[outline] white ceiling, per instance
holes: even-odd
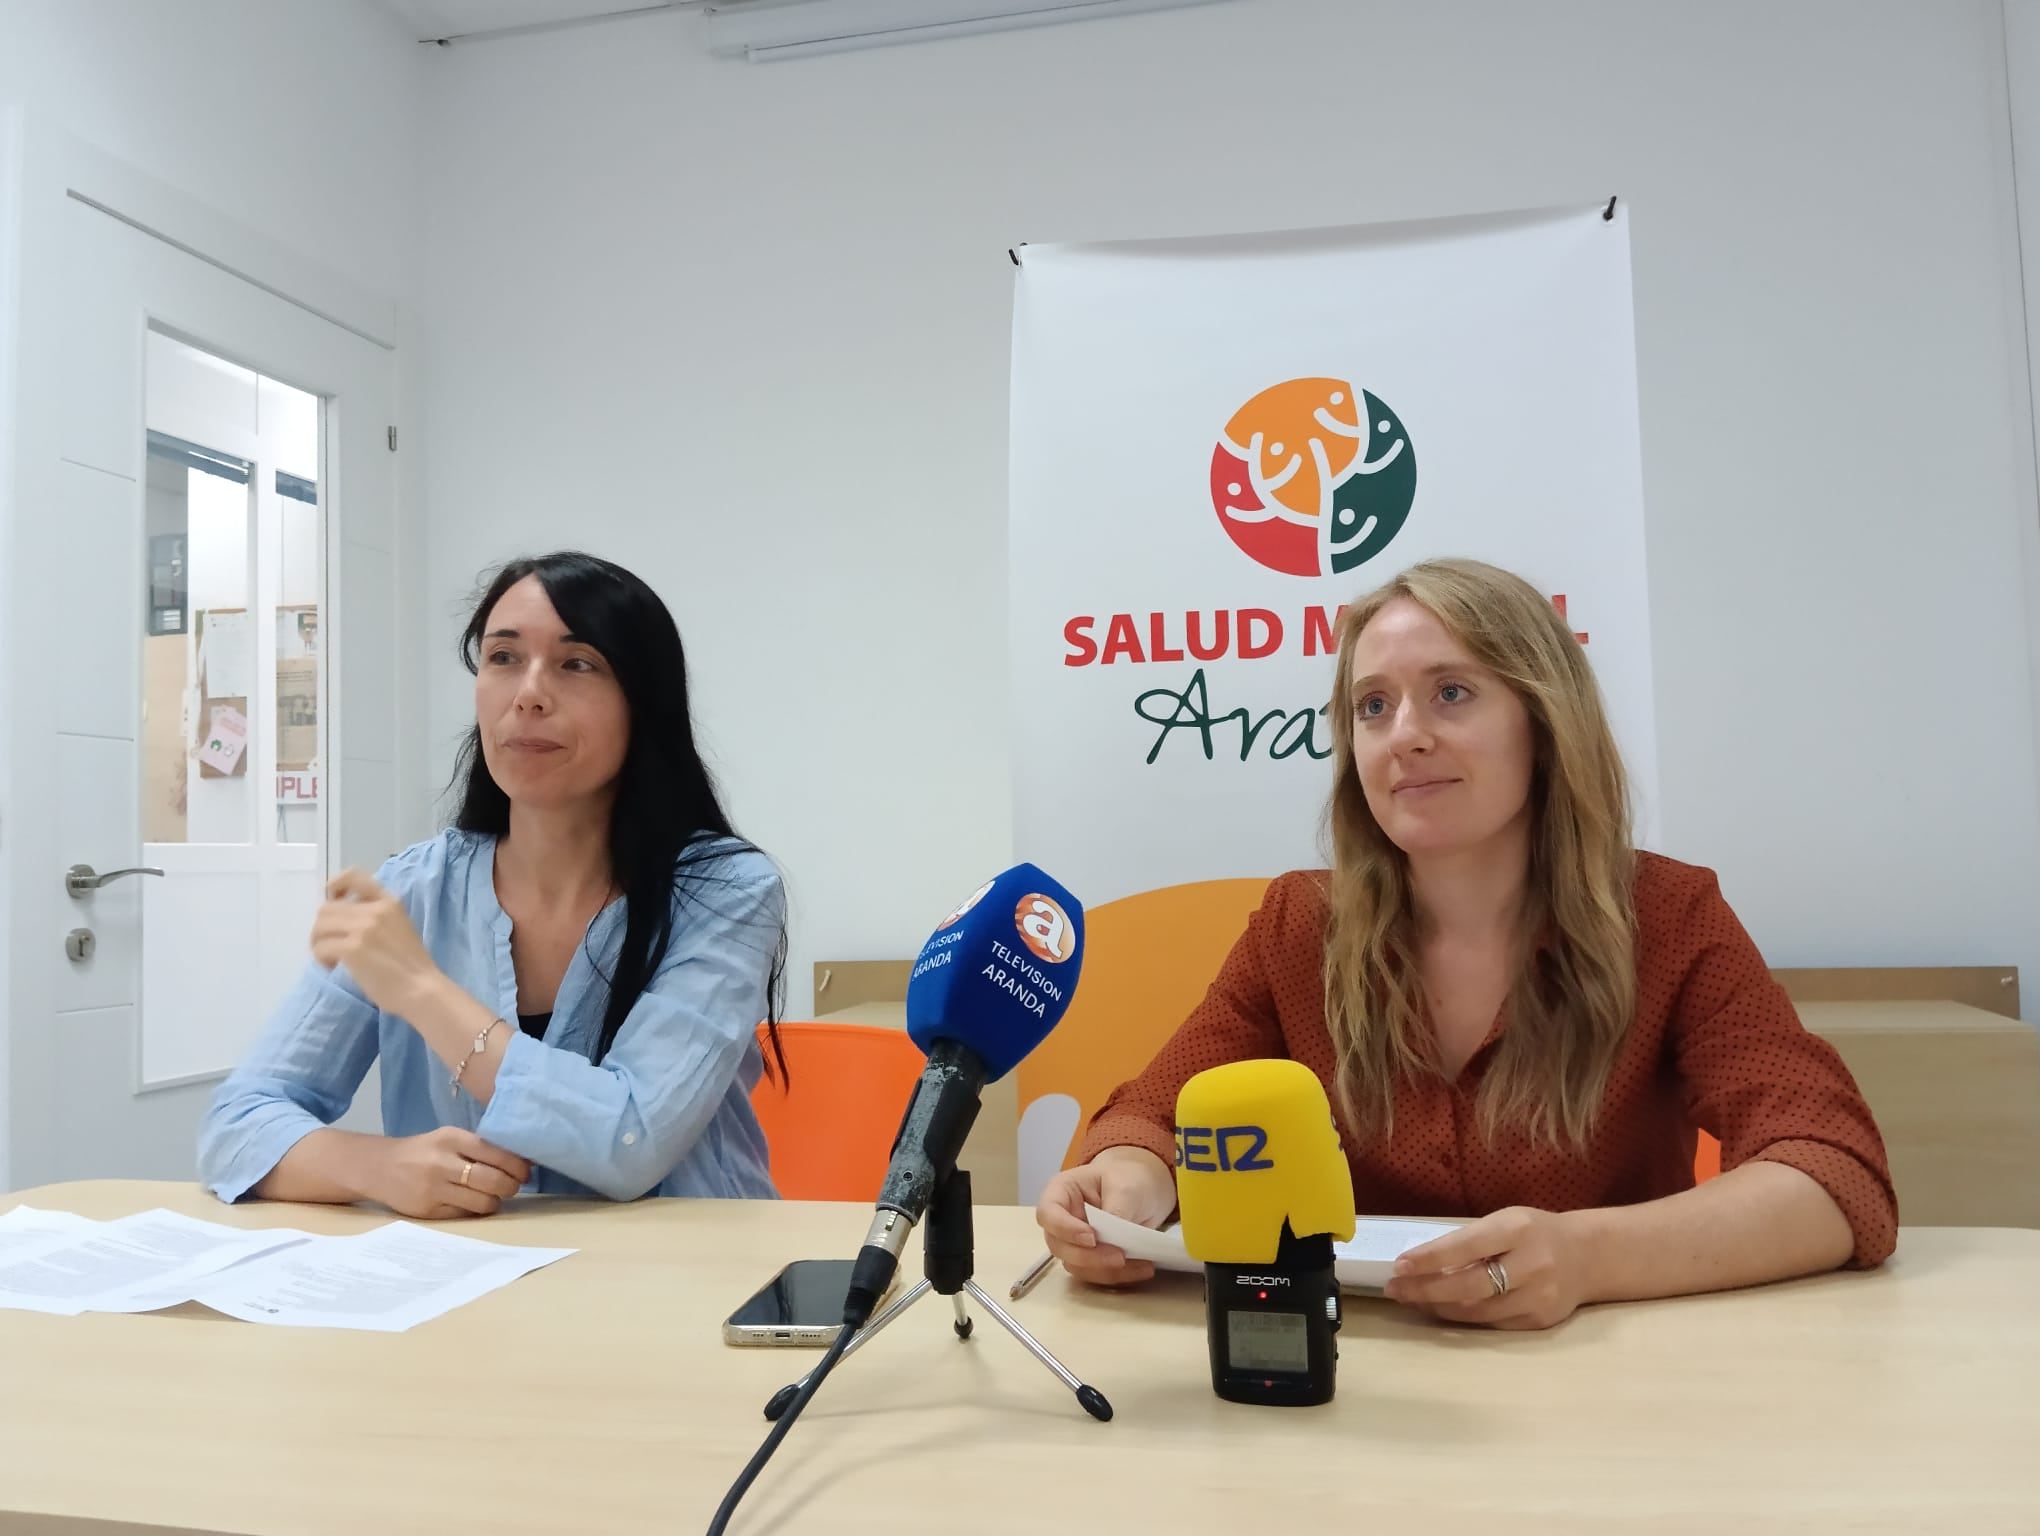
[[[663,8],[676,0],[383,0],[421,42],[567,23],[628,11]],[[681,8],[698,9],[702,0],[677,0]]]
[[[980,31],[1208,4],[1214,0],[380,0],[421,43],[476,38],[572,26],[599,18],[665,10],[709,13],[713,27],[725,30],[709,37],[710,51],[762,58],[814,50],[816,40],[864,39],[866,43],[916,41],[963,31]]]

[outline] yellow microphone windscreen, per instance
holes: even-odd
[[[1355,1208],[1350,1171],[1321,1081],[1310,1068],[1292,1060],[1261,1059],[1226,1064],[1194,1075],[1180,1090],[1176,1114],[1176,1172],[1183,1238],[1190,1256],[1203,1263],[1236,1264],[1265,1263],[1275,1260],[1285,1220],[1297,1238],[1323,1234],[1346,1241],[1355,1231]]]

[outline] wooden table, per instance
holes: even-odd
[[[1349,1304],[1337,1399],[1322,1410],[1251,1409],[1210,1394],[1198,1282],[1178,1275],[1125,1295],[1082,1291],[1056,1272],[1014,1310],[1118,1409],[1113,1423],[1093,1423],[1054,1379],[990,1322],[959,1344],[939,1300],[925,1300],[844,1366],[816,1399],[742,1508],[731,1532],[885,1533],[1409,1532],[1469,1534],[2040,1532],[2040,1231],[1909,1228],[1883,1273],[1835,1275],[1760,1291],[1590,1310],[1547,1335],[1502,1334],[1436,1326],[1381,1300]],[[698,1533],[766,1429],[759,1407],[815,1353],[725,1347],[719,1321],[784,1259],[853,1253],[868,1213],[848,1206],[654,1200],[621,1207],[532,1200],[462,1232],[583,1251],[406,1335],[290,1330],[231,1321],[194,1306],[146,1316],[0,1314],[0,1531],[312,1533]],[[385,1218],[354,1209],[218,1205],[186,1186],[109,1183],[60,1186],[0,1198],[104,1218],[160,1206],[238,1224],[354,1232]],[[1038,1250],[1029,1213],[1000,1207],[979,1212],[979,1279],[998,1296]]]

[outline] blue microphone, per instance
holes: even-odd
[[[846,1328],[862,1328],[893,1281],[906,1240],[925,1214],[935,1187],[951,1173],[977,1115],[984,1086],[1003,1077],[1047,1036],[1068,1009],[1082,964],[1083,908],[1065,888],[1034,866],[1023,862],[981,886],[944,920],[923,946],[910,973],[906,1006],[909,1035],[928,1057],[896,1138],[874,1218],[853,1272],[844,1317]]]

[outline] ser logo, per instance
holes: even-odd
[[[1177,1168],[1193,1172],[1250,1172],[1271,1170],[1277,1165],[1265,1155],[1268,1139],[1266,1130],[1258,1126],[1241,1125],[1212,1128],[1189,1126],[1175,1128],[1175,1160]]]

